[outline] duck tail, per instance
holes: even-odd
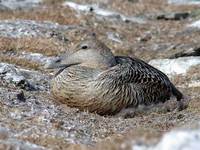
[[[181,101],[182,98],[183,100],[183,95],[172,83],[172,92],[175,97],[176,97],[177,101]]]

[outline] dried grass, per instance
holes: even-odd
[[[57,55],[61,52],[65,51],[65,45],[59,41],[51,38],[28,38],[30,37],[24,38],[7,38],[1,37],[0,40],[0,51],[25,51],[35,53],[39,53],[43,54],[47,56],[53,56]]]
[[[9,38],[1,37],[0,40],[0,60],[1,62],[5,62],[21,66],[25,68],[33,69],[37,70],[41,70],[40,66],[42,65],[38,63],[30,61],[31,60],[26,60],[26,58],[19,58],[18,55],[14,55],[22,52],[40,53],[46,56],[55,56],[65,51],[65,45],[59,41],[55,39],[51,38],[28,38],[30,37],[24,38]]]
[[[40,66],[41,65],[35,62],[31,62],[28,60],[26,60],[24,59],[11,56],[7,56],[1,55],[0,58],[0,62],[4,62],[8,63],[13,64],[24,67],[24,68],[28,68],[31,69],[29,68],[36,70],[41,70]]]
[[[79,20],[76,18],[75,13],[74,11],[67,7],[64,7],[56,5],[47,5],[47,6],[36,8],[32,10],[25,10],[7,11],[2,11],[0,16],[0,20],[9,19],[13,20],[20,19],[32,20],[41,21],[45,21],[45,20],[59,23],[60,24],[68,24],[66,25],[73,24],[79,24]]]

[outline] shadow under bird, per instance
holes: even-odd
[[[175,87],[166,75],[162,72],[139,59],[123,56],[114,56],[110,49],[104,44],[97,40],[86,40],[75,46],[74,51],[63,56],[60,60],[50,64],[47,68],[58,68],[60,69],[51,82],[51,92],[57,102],[73,107],[80,108],[78,109],[97,113],[101,115],[112,115],[127,107],[136,107],[139,105],[149,105],[167,101],[171,96],[175,96],[179,105],[183,96],[179,90]]]

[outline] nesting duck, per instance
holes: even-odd
[[[140,59],[122,56],[114,56],[110,49],[100,41],[92,39],[94,40],[87,40],[83,41],[75,47],[75,51],[66,55],[54,64],[49,66],[48,68],[61,68],[52,80],[51,85],[51,91],[56,101],[66,104],[71,107],[75,107],[81,110],[85,110],[103,115],[109,115],[114,114],[127,107],[136,107],[141,104],[149,105],[169,100],[171,96],[175,96],[179,103],[183,97],[180,91],[176,88],[165,74],[141,60]]]

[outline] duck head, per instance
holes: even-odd
[[[49,64],[45,67],[49,69],[60,68],[66,68],[75,65],[83,66],[91,68],[104,69],[108,69],[108,68],[113,66],[116,65],[115,57],[114,56],[110,49],[104,44],[102,42],[95,40],[85,40],[76,45],[74,49],[72,51],[65,54]]]

